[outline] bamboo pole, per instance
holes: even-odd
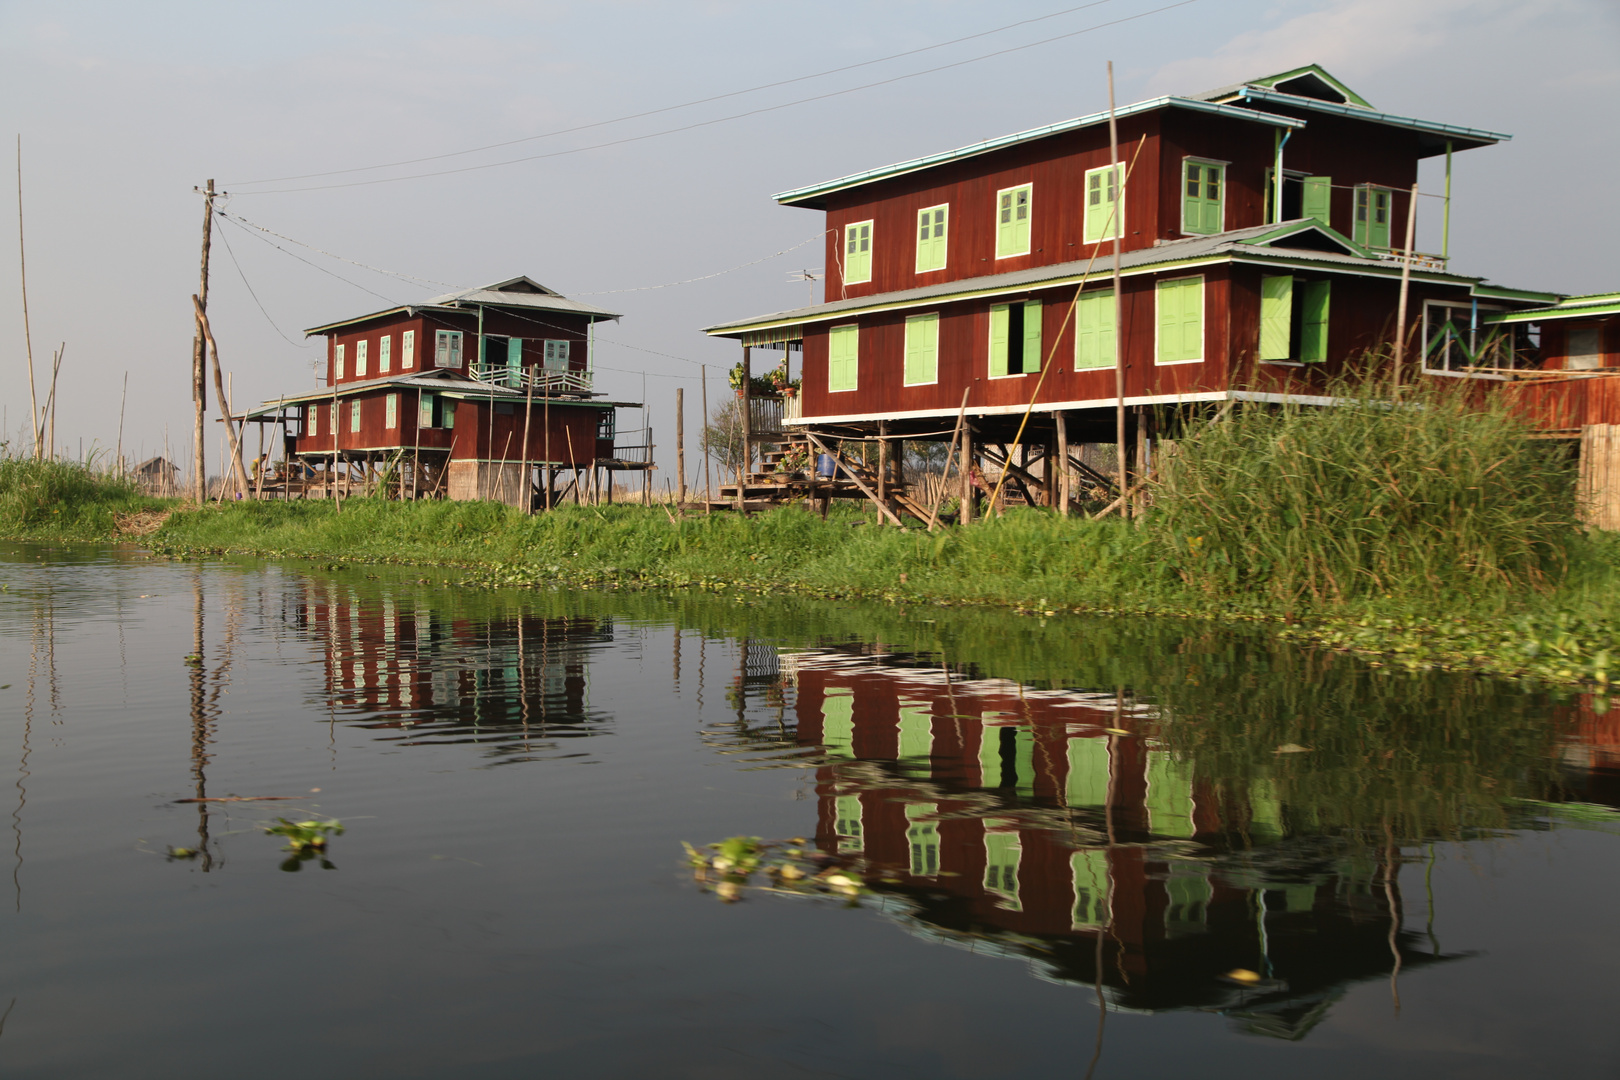
[[[746,487],[748,474],[751,464],[751,348],[745,344],[742,348],[741,413],[740,433],[741,437],[741,451],[737,475],[738,486],[737,511],[746,515]]]
[[[686,486],[684,447],[684,388],[677,387],[675,391],[676,423],[676,445],[679,504],[683,505],[686,501]]]
[[[121,396],[118,434],[115,452],[115,465],[121,477],[124,472],[122,454],[122,436],[127,398],[128,371],[124,376]]]
[[[876,505],[883,516],[889,519],[892,524],[900,526],[904,523],[882,502],[878,498],[875,492],[862,481],[853,469],[845,470],[850,479],[863,494]],[[814,446],[830,456],[830,452],[815,435],[806,431],[807,437]]]
[[[217,344],[211,330],[207,316],[200,297],[194,295],[193,299],[198,324],[212,358],[213,381],[231,450],[231,459],[235,481],[245,498],[250,492],[251,487],[244,469],[240,452],[240,445],[235,426],[235,422],[230,410],[229,398],[225,391],[217,351]]]
[[[971,475],[973,453],[972,442],[973,433],[971,423],[965,421],[964,413],[961,444],[961,462],[959,468],[959,476],[961,489],[958,521],[960,525],[970,524],[973,516],[973,487]]]
[[[1056,410],[1054,416],[1056,430],[1058,477],[1057,483],[1058,507],[1061,516],[1068,516],[1070,503],[1070,486],[1069,445],[1067,435],[1066,415],[1060,410]]]
[[[26,287],[26,259],[25,252],[20,133],[17,137],[17,168],[19,255],[22,307],[24,320],[26,357],[30,396],[30,433],[33,445],[32,450],[35,459],[39,461],[43,457],[41,443],[43,418],[39,411],[36,393],[34,365],[32,360],[31,335]]]
[[[938,489],[926,531],[932,532],[936,528],[940,509],[944,501],[949,471],[956,449],[958,441],[963,432],[965,420],[965,409],[971,386],[964,388],[958,416],[941,476]]]
[[[532,487],[529,476],[529,459],[528,455],[532,414],[533,381],[532,376],[527,380],[526,391],[526,401],[521,473],[524,498],[524,513],[528,515],[533,513]]]
[[[195,498],[199,505],[206,500],[205,425],[207,389],[206,362],[204,335],[200,326],[194,338],[192,381],[194,405],[194,482]],[[212,213],[215,194],[213,178],[205,183],[199,293],[194,295],[194,303],[205,313],[208,295]]]
[[[55,440],[56,394],[59,370],[65,351],[65,341],[54,354],[51,381],[45,409],[48,427],[46,443],[51,460],[55,459],[57,451]]]
[[[706,515],[713,512],[713,494],[711,464],[711,454],[707,434],[710,416],[707,403],[707,365],[700,365],[701,373],[703,424],[704,437],[703,435],[705,491],[706,495],[705,508]]]
[[[1116,407],[1116,442],[1119,491],[1124,492],[1127,486],[1125,395],[1125,359],[1120,240],[1123,222],[1118,219],[1118,208],[1124,197],[1124,182],[1119,173],[1118,134],[1112,60],[1107,65],[1108,82],[1110,157],[1112,177],[1117,184],[1112,218],[1113,254],[1112,272],[1114,296],[1114,331]],[[1122,503],[1121,514],[1128,514],[1128,506]]]
[[[1396,337],[1393,354],[1392,381],[1393,386],[1392,399],[1398,401],[1401,391],[1401,370],[1404,359],[1407,315],[1412,257],[1415,234],[1415,220],[1419,185],[1413,183],[1409,199],[1405,244],[1397,312]]]

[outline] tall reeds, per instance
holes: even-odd
[[[1562,575],[1575,537],[1575,472],[1568,449],[1558,440],[1534,439],[1530,427],[1507,410],[1500,396],[1430,380],[1393,406],[1359,385],[1342,381],[1330,388],[1336,407],[1248,404],[1193,429],[1164,459],[1155,515],[1148,522],[1161,552],[1188,585],[1210,594],[1253,592],[1275,602],[1333,602],[1392,595],[1427,600],[1552,587]]]

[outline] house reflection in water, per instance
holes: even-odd
[[[320,642],[324,667],[323,708],[333,716],[408,744],[487,744],[490,756],[520,760],[528,755],[558,756],[556,740],[596,734],[606,718],[588,705],[588,651],[613,638],[607,620],[501,612],[461,612],[450,606],[432,607],[422,598],[407,600],[369,594],[341,583],[310,581],[288,615],[294,626]]]
[[[797,742],[822,745],[826,759],[816,772],[819,809],[815,843],[825,852],[859,856],[884,908],[916,934],[981,952],[1028,959],[1043,979],[1099,986],[1113,1008],[1146,1011],[1186,1008],[1221,1010],[1247,1030],[1288,1038],[1303,1037],[1350,984],[1445,960],[1431,936],[1403,929],[1399,849],[1357,848],[1338,839],[1284,830],[1283,808],[1264,783],[1242,787],[1195,775],[1157,744],[1154,712],[1117,695],[1027,688],[1008,681],[951,676],[941,667],[906,666],[906,658],[827,650],[782,655],[782,671],[797,684]],[[1245,985],[1225,977],[1237,968],[1255,972],[1260,981]]]

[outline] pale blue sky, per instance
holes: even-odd
[[[227,209],[297,239],[371,266],[465,286],[525,273],[572,296],[709,275],[815,237],[820,215],[773,204],[772,192],[1105,108],[1105,61],[1115,60],[1119,101],[1203,89],[1312,62],[1322,63],[1384,110],[1511,133],[1514,141],[1457,158],[1451,265],[1514,286],[1581,292],[1620,288],[1620,236],[1612,191],[1620,163],[1620,5],[1611,0],[1297,0],[1191,0],[1110,0],[1047,18],[1073,2],[710,3],[607,2],[27,3],[0,3],[0,132],[8,145],[5,215],[14,214],[10,142],[22,134],[35,368],[66,340],[57,442],[114,440],[122,373],[132,373],[126,452],[185,442],[200,206],[191,188],[211,176],[237,192]],[[386,305],[425,298],[437,291],[294,249],[353,286],[226,228],[235,255],[270,319],[251,300],[229,252],[216,242],[211,312],[238,406],[314,384],[302,328]],[[688,386],[688,428],[697,426],[695,366],[657,353],[712,363],[711,401],[737,348],[702,337],[703,324],[800,305],[808,293],[787,271],[821,265],[819,242],[699,284],[594,297],[626,318],[601,332],[601,388],[639,400],[644,380],[663,460],[673,461],[672,387]],[[243,182],[441,154],[595,122],[872,60],[1026,20],[1039,21],[916,55],[712,103],[423,166],[450,169],[642,135],[836,91],[1063,35],[1073,36],[934,74],[622,145],[459,174],[392,183],[280,193],[247,193],[397,175],[411,168],[254,187]],[[0,393],[11,433],[23,428],[28,403],[16,261],[0,256]],[[1437,249],[1438,213],[1420,222],[1420,248]],[[1428,168],[1422,183],[1438,192],[1440,171]]]

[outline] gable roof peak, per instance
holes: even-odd
[[[1310,64],[1275,74],[1250,79],[1193,96],[1201,100],[1221,102],[1238,98],[1244,88],[1261,88],[1300,97],[1336,104],[1374,110],[1372,104],[1318,64]]]

